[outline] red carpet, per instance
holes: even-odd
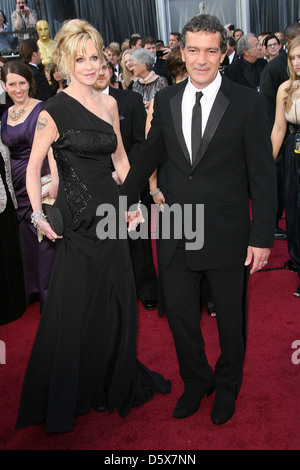
[[[159,371],[173,382],[172,392],[165,396],[157,395],[143,407],[133,409],[125,419],[120,418],[116,412],[112,414],[91,412],[77,419],[75,430],[71,433],[59,435],[46,435],[43,424],[16,431],[14,427],[23,377],[39,319],[37,305],[31,306],[21,319],[0,327],[0,339],[6,343],[6,364],[0,365],[0,450],[102,450],[111,451],[158,450],[162,451],[173,450],[185,451],[204,450],[300,450],[299,428],[300,408],[299,394],[300,384],[300,366],[292,363],[292,343],[300,338],[300,300],[293,297],[292,293],[298,285],[298,279],[295,273],[280,269],[288,258],[286,243],[277,241],[271,255],[267,271],[254,274],[250,279],[249,299],[248,343],[242,388],[237,401],[236,413],[230,421],[221,427],[211,424],[210,414],[214,396],[204,399],[197,413],[182,421],[172,417],[173,410],[182,390],[173,343],[166,318],[158,318],[157,312],[147,312],[139,305],[138,357],[149,367]],[[208,357],[213,365],[219,354],[216,321],[204,313],[201,323],[206,341],[206,349]]]

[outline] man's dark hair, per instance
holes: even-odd
[[[268,41],[272,40],[270,39],[275,39],[277,42],[279,46],[281,44],[279,39],[278,38],[275,34],[270,34],[263,40],[263,44],[266,48],[268,44]]]
[[[296,23],[293,23],[287,26],[284,32],[284,37],[285,41],[291,40],[300,35],[300,25],[297,21]]]
[[[170,35],[176,36],[178,41],[181,41],[181,34],[178,32],[171,32]]]
[[[142,39],[142,47],[146,46],[144,45],[147,44],[156,44],[156,39],[154,37],[150,36],[147,36]]]
[[[220,21],[216,16],[204,14],[202,14],[192,18],[184,27],[182,31],[181,40],[181,45],[183,49],[185,47],[186,35],[187,32],[201,32],[214,33],[218,32],[221,34],[220,47],[222,53],[225,53],[227,49],[227,33]]]
[[[137,43],[141,38],[140,36],[132,36],[129,41],[129,46],[131,49],[131,46],[135,46]]]
[[[36,39],[32,38],[30,38],[23,40],[19,45],[19,53],[20,57],[25,63],[29,63],[31,61],[33,52],[38,52],[38,45]]]
[[[236,45],[236,41],[232,38],[234,37],[230,37],[228,38],[227,39],[227,43],[230,45],[228,46],[234,47]]]

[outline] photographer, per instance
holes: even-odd
[[[31,10],[27,5],[27,0],[16,0],[16,9],[11,15],[11,22],[13,31],[25,31],[23,30],[30,31],[35,30],[38,19],[37,14],[35,10]]]

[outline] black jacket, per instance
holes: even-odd
[[[165,88],[156,94],[152,124],[147,140],[142,146],[140,158],[131,169],[121,189],[121,195],[127,195],[129,205],[137,201],[139,193],[145,182],[167,153],[168,188],[166,196],[166,203],[169,207],[177,203],[182,209],[185,203],[191,206],[195,212],[196,205],[204,204],[204,246],[198,250],[186,250],[186,261],[189,268],[195,270],[221,269],[239,266],[244,263],[248,245],[259,247],[273,247],[273,242],[277,201],[276,192],[276,172],[268,130],[268,120],[264,102],[260,94],[249,88],[245,88],[223,77],[221,87],[215,100],[195,162],[191,165],[188,152],[182,132],[181,111],[182,98],[187,81]],[[160,240],[160,262],[166,266],[170,263],[178,242],[171,231],[170,237]],[[253,220],[250,224],[248,192],[248,183],[251,191]],[[191,222],[195,229],[196,218],[194,211]]]

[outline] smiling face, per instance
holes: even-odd
[[[192,84],[199,89],[202,89],[209,85],[215,78],[218,72],[219,67],[225,56],[226,52],[222,54],[221,49],[221,35],[219,32],[213,33],[207,33],[202,31],[198,32],[192,32],[188,31],[186,34],[185,46],[182,50],[182,58],[185,63],[187,71],[188,71]]]
[[[267,52],[271,58],[276,57],[279,53],[280,49],[280,45],[276,39],[275,38],[271,38],[267,43],[266,46]]]
[[[6,90],[13,102],[18,105],[22,105],[25,104],[29,97],[29,84],[27,80],[22,76],[18,74],[14,73],[8,73],[6,78],[5,87]]]
[[[131,60],[131,55],[133,54],[129,53],[125,53],[123,54],[124,60],[124,64],[127,69],[132,72],[133,70],[133,66]]]
[[[79,46],[76,54],[74,64],[70,71],[70,75],[71,81],[76,81],[83,85],[89,86],[93,85],[96,81],[98,77],[100,70],[101,63],[99,55],[97,50],[92,40],[88,38],[86,42],[86,47],[83,52]]]

